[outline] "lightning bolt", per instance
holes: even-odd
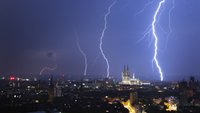
[[[41,69],[40,74],[41,75],[44,73],[42,72],[49,71],[53,71],[57,69],[57,59],[56,61],[57,58],[55,53],[55,58],[54,63],[55,61],[55,66],[53,67],[45,67]]]
[[[87,57],[85,53],[81,48],[79,41],[79,39],[77,33],[76,34],[77,38],[76,42],[79,50],[82,55],[84,58],[85,67],[84,69],[84,73],[83,73],[85,77],[87,74],[87,64],[88,66],[87,61]]]
[[[171,14],[173,10],[175,7],[175,2],[176,1],[172,0],[172,6],[169,11],[169,12],[168,16],[169,14],[168,18],[169,16],[169,22],[168,26],[169,28],[169,32],[167,36],[166,47],[167,48],[168,41],[170,36],[172,32],[171,19]]]
[[[142,38],[141,38],[135,43],[138,43],[145,39],[145,38],[148,39],[145,37],[150,36],[152,37],[151,40],[148,45],[150,46],[148,47],[150,47],[153,37],[151,33],[152,31],[152,25],[151,24],[147,26],[147,27],[142,34],[143,34]],[[146,4],[145,4],[144,8],[137,13],[137,15],[143,12],[147,6],[151,5],[154,1],[154,0],[150,2],[149,2]],[[165,30],[159,25],[158,27],[163,31],[165,32]],[[158,16],[157,23],[154,24],[157,24],[160,19],[160,16]],[[160,14],[164,11],[164,7],[160,12]]]
[[[98,54],[95,58],[92,64],[92,66],[96,66],[95,65],[101,54]]]
[[[56,69],[58,67],[56,66],[54,67],[45,67],[41,69],[40,74],[41,75],[44,73],[42,72],[48,71],[52,71]]]
[[[165,4],[166,0],[160,0],[158,7],[157,7],[155,12],[154,12],[152,24],[151,22],[150,26],[149,24],[143,33],[142,39],[141,37],[136,43],[138,43],[147,37],[147,35],[151,35],[152,38],[150,39],[154,39],[154,53],[152,61],[152,68],[153,68],[155,64],[157,68],[160,75],[160,80],[163,81],[163,73],[158,61],[157,57],[158,49],[158,37],[156,33],[156,28],[154,27],[158,24],[159,29],[163,32],[167,33],[166,32],[158,23],[159,22],[160,18],[160,15],[158,15],[159,13],[162,14],[162,12],[163,12],[165,8],[163,4]],[[172,6],[169,11],[168,18],[169,16],[169,22],[168,26],[169,28],[169,32],[166,37],[167,37],[166,44],[167,46],[168,40],[168,39],[171,33],[172,33],[171,20],[171,13],[175,7],[175,0],[172,0]],[[138,15],[144,11],[146,7],[150,5],[155,1],[153,0],[152,1],[147,3],[148,4],[145,4],[144,8],[137,13],[135,14]],[[151,44],[150,42],[149,46]]]
[[[156,0],[151,0],[153,1],[147,1],[149,2],[145,4],[143,9],[142,9],[135,14],[135,16],[136,16],[142,13],[142,11],[143,13],[145,9],[155,1]]]
[[[138,43],[145,39],[146,36],[149,35],[152,30],[151,27],[151,25],[149,25],[142,34],[143,34],[143,37],[141,38],[137,41],[135,42]],[[141,10],[136,13],[135,16],[137,16],[145,11],[145,9],[155,1],[156,0],[151,0],[153,1],[148,1]],[[149,45],[150,45],[150,44],[149,43]]]
[[[156,33],[155,26],[157,20],[157,16],[160,10],[160,9],[165,2],[165,0],[161,0],[159,3],[159,4],[154,14],[152,24],[151,23],[152,28],[152,32],[154,39],[154,54],[153,61],[155,64],[159,72],[160,76],[160,80],[163,81],[163,73],[158,61],[157,57],[158,49],[158,45],[157,47],[158,43],[158,38]]]
[[[110,74],[109,69],[110,71],[110,67],[108,59],[105,54],[102,47],[104,35],[106,30],[107,30],[107,18],[110,14],[111,12],[111,8],[115,5],[117,0],[113,1],[112,3],[108,8],[107,12],[104,16],[104,26],[103,30],[101,34],[100,41],[100,46],[99,44],[100,51],[103,57],[106,62],[107,68],[107,78],[108,78]]]

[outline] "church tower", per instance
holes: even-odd
[[[122,73],[122,83],[126,84],[130,84],[130,78],[131,80],[130,76],[129,67],[128,66],[124,66],[124,69]]]

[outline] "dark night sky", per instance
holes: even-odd
[[[88,56],[88,74],[95,76],[99,75],[106,74],[106,64],[103,58],[100,54],[99,45],[99,40],[103,27],[104,21],[103,19],[108,7],[112,2],[112,0],[57,0],[53,1],[49,0],[0,0],[0,74],[6,74],[15,73],[22,74],[39,73],[42,67],[54,65],[54,55],[49,55],[51,52],[56,55],[58,68],[50,73],[59,74],[68,74],[81,75],[84,70],[84,60],[78,49],[76,42],[76,37],[74,31],[79,35],[80,44],[82,48]],[[146,3],[153,0],[119,0],[111,10],[111,14],[108,18],[108,28],[105,34],[103,46],[104,51],[110,62],[110,72],[112,76],[119,78],[124,64],[128,64],[132,73],[133,71],[136,76],[142,79],[159,80],[159,75],[155,67],[153,72],[151,62],[153,55],[153,42],[151,42],[151,36],[146,37],[144,40],[138,42],[142,37],[145,30],[152,21],[153,14],[158,4],[159,0],[154,0],[154,2],[145,8],[145,9],[141,14],[137,15],[135,14],[144,7]],[[200,75],[200,21],[200,0],[175,0],[175,8],[171,14],[171,24],[173,31],[170,36],[170,37],[166,48],[166,38],[169,31],[168,25],[169,21],[168,13],[170,8],[172,7],[172,0],[167,0],[157,28],[159,39],[159,51],[158,58],[164,74],[164,80],[174,80],[186,78],[190,75]]]

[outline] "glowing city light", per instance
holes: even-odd
[[[130,100],[125,101],[127,102],[122,102],[124,101],[121,102],[126,109],[128,109],[129,113],[136,113],[136,109],[131,105]]]
[[[167,108],[166,107],[166,111],[177,111],[177,105],[169,102],[167,103],[168,102],[164,102],[164,104]]]
[[[15,77],[14,76],[10,76],[9,79],[11,81],[15,80]]]

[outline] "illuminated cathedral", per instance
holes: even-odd
[[[128,66],[124,66],[124,69],[122,73],[122,82],[121,80],[120,84],[127,85],[147,85],[151,84],[148,82],[144,82],[139,80],[140,79],[135,78],[134,72],[131,78],[131,75],[129,71],[129,67]]]
[[[120,84],[131,85],[140,85],[140,83],[139,79],[136,79],[133,73],[132,79],[129,71],[129,67],[128,66],[124,66],[124,69],[122,73],[122,82],[121,80]]]

